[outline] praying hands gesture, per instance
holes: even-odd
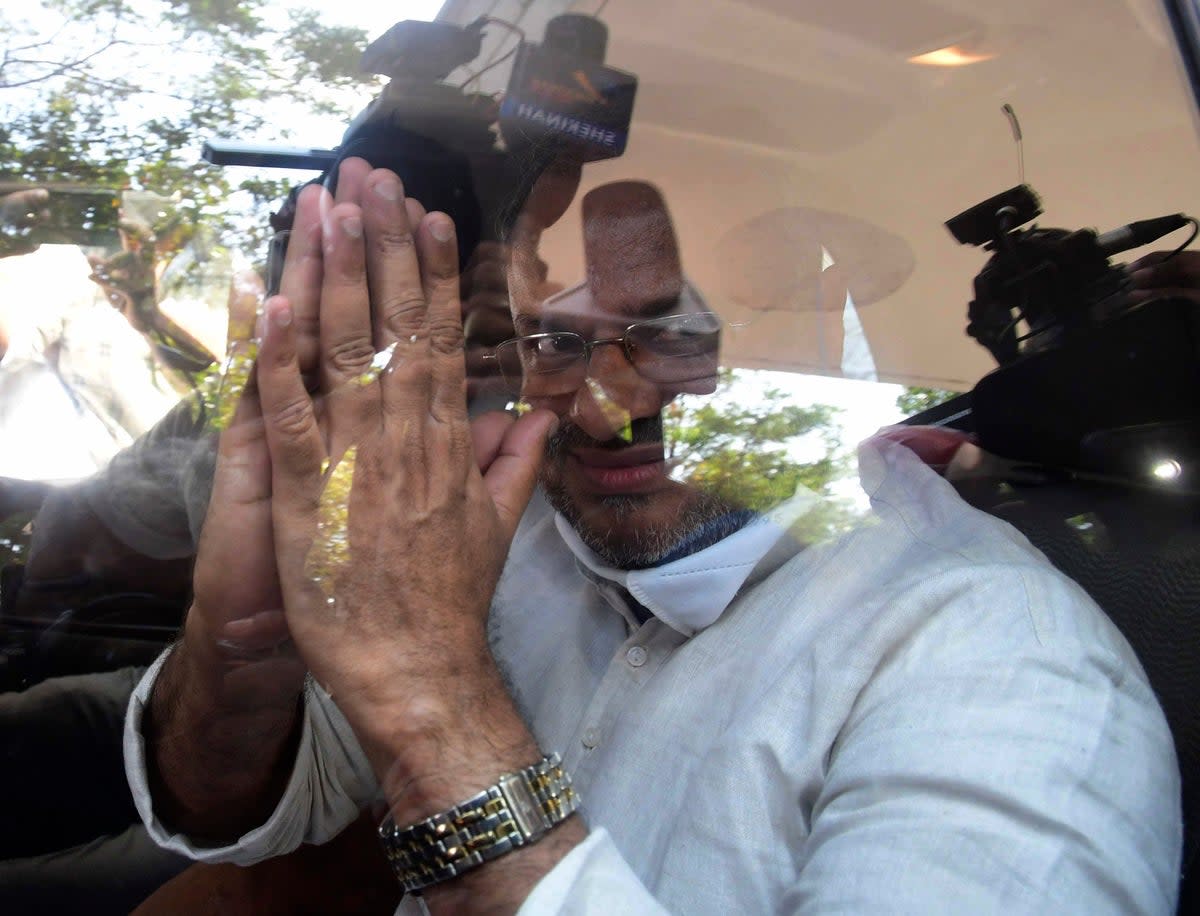
[[[325,372],[334,375],[325,398],[313,398],[305,387],[297,345],[295,308],[285,295],[268,300],[256,374],[271,462],[274,539],[287,622],[295,644],[320,684],[333,694],[384,777],[395,763],[390,746],[398,732],[438,730],[469,711],[444,705],[469,701],[446,689],[467,671],[490,666],[484,630],[488,607],[508,546],[535,483],[537,465],[553,416],[541,411],[516,421],[504,415],[489,416],[473,435],[468,421],[454,226],[445,214],[421,214],[418,222],[405,204],[400,180],[383,169],[366,176],[359,201],[338,202],[323,216],[323,274],[320,286],[319,333]]]
[[[282,790],[298,725],[295,700],[305,668],[331,694],[353,728],[380,780],[397,825],[411,824],[474,795],[504,774],[536,763],[542,754],[516,710],[486,643],[486,618],[510,542],[533,489],[553,414],[537,410],[517,420],[499,412],[468,422],[457,248],[452,220],[406,199],[397,176],[350,159],[342,166],[336,198],[318,187],[301,194],[279,295],[267,300],[261,321],[255,377],[222,441],[212,504],[196,565],[196,600],[176,669],[193,668],[186,679],[164,675],[154,692],[194,708],[189,721],[206,723],[212,748],[223,746],[211,723],[256,716],[252,733],[271,739],[236,756],[245,773],[238,791],[249,829],[270,811]],[[538,843],[426,893],[429,906],[459,913],[479,908],[515,910],[533,886],[585,833],[573,818]],[[159,788],[188,828],[218,794],[199,772],[189,782],[187,744],[158,753]],[[158,731],[176,736],[186,729],[167,702],[157,702]],[[198,683],[210,685],[204,700],[181,699],[183,683]],[[208,831],[214,838],[229,827],[213,823]]]

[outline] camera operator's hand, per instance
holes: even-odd
[[[7,194],[0,198],[0,258],[33,252],[38,246],[29,239],[33,229],[50,218],[46,205],[49,200],[49,193],[43,189],[31,189]]]
[[[1141,302],[1154,298],[1183,297],[1200,303],[1200,251],[1184,251],[1176,254],[1164,250],[1144,256],[1126,267],[1132,286],[1129,296],[1132,302]]]
[[[945,475],[953,469],[958,470],[974,466],[980,453],[973,435],[949,427],[915,426],[898,424],[880,429],[870,438],[887,440],[904,446],[918,456],[925,464],[938,473]]]

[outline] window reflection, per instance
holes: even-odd
[[[1196,679],[1189,677],[1195,529],[1197,256],[1176,236],[1117,244],[1079,229],[1195,210],[1193,102],[1176,74],[1169,27],[1152,3],[1065,3],[1049,8],[861,0],[826,9],[762,0],[596,4],[451,2],[400,28],[338,9],[52,6],[7,14],[0,68],[0,670],[3,770],[17,830],[0,853],[0,898],[17,913],[50,906],[174,913],[238,885],[286,910],[413,911],[396,883],[434,876],[417,824],[512,773],[555,825],[512,854],[461,811],[441,827],[497,860],[476,873],[449,851],[424,902],[435,912],[482,906],[639,911],[940,908],[1167,912],[1193,904]],[[1048,202],[1036,229],[1010,198],[985,208],[987,252],[956,246],[943,221],[1026,177]],[[520,442],[554,417],[530,506],[500,468],[531,466]],[[309,463],[271,437],[310,408]],[[453,220],[457,251],[438,261],[434,210]],[[293,388],[270,370],[282,339],[295,344]],[[1028,151],[1015,148],[1000,105],[1020,114]]]

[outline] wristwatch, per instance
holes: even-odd
[[[457,876],[513,850],[534,842],[578,809],[579,801],[557,753],[553,753],[528,768],[501,776],[497,783],[449,809],[406,827],[398,828],[390,814],[381,825],[379,835],[387,856],[405,892],[416,893],[426,887]]]

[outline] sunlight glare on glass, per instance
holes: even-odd
[[[908,58],[908,62],[924,66],[945,67],[961,67],[993,59],[997,55],[988,53],[978,53],[970,51],[960,45],[951,45]]]

